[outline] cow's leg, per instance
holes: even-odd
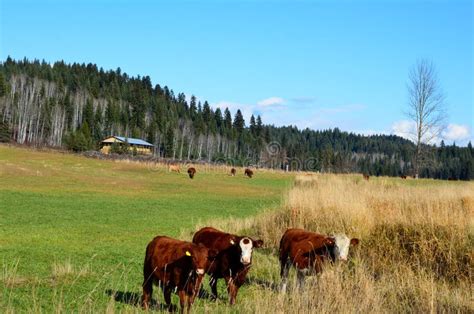
[[[225,277],[227,284],[227,288],[229,297],[229,301],[230,305],[231,305],[235,304],[235,300],[237,292],[237,288],[235,284],[234,279],[231,277],[227,277],[226,279]]]
[[[217,285],[218,279],[214,277],[211,276],[210,279],[209,283],[211,288],[211,295],[212,299],[217,300],[218,295],[217,294]]]
[[[144,270],[144,281],[142,286],[143,290],[142,299],[142,307],[147,310],[148,310],[150,302],[152,297],[153,287],[153,281],[151,271],[150,273],[146,267]]]
[[[287,259],[289,258],[285,258],[281,260],[280,259],[281,271],[280,273],[281,277],[281,285],[280,290],[282,293],[286,293],[287,284],[288,278],[289,270],[291,266],[291,262]]]
[[[306,274],[307,273],[307,269],[298,269],[297,272],[297,276],[298,288],[301,289],[304,287],[304,283]]]
[[[234,282],[233,299],[233,303],[230,304],[234,304],[236,301],[237,295],[240,288],[244,283],[245,279],[245,276],[235,278],[233,282]]]
[[[193,289],[189,290],[188,291],[188,304],[192,305],[193,304],[196,297],[199,294],[202,282],[203,277],[198,277],[195,282]]]
[[[164,286],[163,288],[164,298],[166,305],[167,306],[169,311],[172,312],[172,308],[171,299],[172,288],[168,286]]]
[[[178,291],[178,295],[180,300],[180,313],[184,313],[184,310],[187,303],[187,294],[185,290],[183,289],[182,289]]]

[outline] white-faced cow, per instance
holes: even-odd
[[[237,294],[240,287],[245,281],[246,276],[251,266],[253,249],[263,246],[263,240],[255,240],[247,236],[239,236],[223,232],[211,227],[205,227],[194,234],[193,243],[198,244],[202,244],[210,249],[214,249],[219,251],[213,264],[209,267],[207,273],[211,276],[210,283],[213,298],[217,298],[217,280],[222,277],[226,282],[229,295],[230,305],[235,303]]]
[[[280,262],[282,283],[281,288],[282,292],[286,291],[288,273],[292,264],[296,268],[299,287],[303,285],[305,276],[320,273],[325,262],[346,261],[348,256],[350,246],[359,244],[359,240],[355,238],[351,239],[344,234],[340,234],[328,236],[319,234],[301,229],[288,229],[284,234],[280,242],[279,256]]]

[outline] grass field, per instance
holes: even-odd
[[[192,181],[184,174],[168,173],[162,165],[103,161],[55,152],[43,152],[0,145],[0,246],[3,290],[0,307],[8,312],[25,311],[142,312],[137,305],[141,292],[143,254],[145,246],[154,235],[165,234],[189,240],[199,227],[210,225],[232,232],[259,237],[265,241],[265,248],[256,251],[247,284],[239,292],[237,303],[233,308],[227,305],[225,288],[221,282],[220,299],[216,302],[200,298],[193,308],[195,312],[244,313],[298,313],[333,312],[354,313],[447,312],[474,313],[472,292],[474,261],[474,182],[459,182],[428,180],[403,180],[399,178],[372,178],[367,182],[359,175],[302,174],[295,176],[277,172],[260,170],[251,181],[240,175],[234,178],[228,176],[224,168],[198,168],[198,176]],[[293,271],[288,294],[282,295],[278,292],[279,268],[277,257],[278,241],[287,227],[299,227],[323,233],[343,232],[362,241],[353,249],[348,263],[327,266],[321,276],[308,278],[304,291],[295,290]],[[162,293],[156,288],[153,297],[162,303]]]
[[[253,232],[266,241],[267,251],[259,255],[250,275],[250,282],[255,286],[261,286],[239,302],[236,308],[243,313],[434,313],[474,313],[473,289],[474,251],[474,183],[428,180],[403,180],[399,178],[372,178],[368,181],[363,180],[361,175],[315,175],[297,175],[293,189],[289,191],[282,209],[261,214],[256,218],[243,220],[236,224],[223,220],[215,221],[213,225],[232,231]],[[308,278],[304,291],[295,290],[294,273],[292,289],[284,296],[278,293],[279,276],[278,253],[278,244],[282,234],[289,227],[298,227],[326,234],[342,232],[361,240],[359,245],[351,250],[350,262],[327,266],[321,276]]]
[[[3,286],[0,308],[13,311],[28,310],[49,312],[62,309],[92,311],[106,308],[136,310],[128,299],[141,291],[143,257],[146,245],[155,235],[164,234],[176,237],[198,224],[217,218],[234,219],[253,216],[264,210],[279,207],[285,190],[289,189],[293,177],[261,170],[251,181],[244,177],[241,170],[237,177],[228,177],[226,168],[207,169],[203,166],[196,166],[198,173],[193,181],[184,173],[169,173],[163,165],[102,161],[57,152],[32,150],[0,145],[0,253],[2,265],[2,282]],[[110,291],[116,291],[118,302],[112,301]]]

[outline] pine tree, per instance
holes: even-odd
[[[190,117],[192,121],[195,121],[197,113],[196,98],[194,95],[192,95],[190,101],[189,111],[190,113]]]
[[[214,115],[216,126],[218,131],[222,136],[223,128],[223,123],[224,123],[221,109],[220,108],[216,108],[215,113],[214,111]]]
[[[3,74],[3,73],[0,72],[0,97],[6,96],[8,88],[7,83]]]
[[[263,135],[263,123],[260,115],[258,115],[257,118],[256,133],[257,137],[261,138]]]
[[[240,109],[238,109],[234,117],[233,127],[234,127],[239,135],[242,134],[243,131],[245,126],[245,121],[241,112]]]
[[[88,125],[88,127],[94,125],[94,114],[93,105],[91,99],[89,99],[86,101],[86,105],[84,106],[82,118],[82,124],[87,123]]]
[[[250,120],[250,131],[253,136],[256,137],[257,134],[256,133],[257,127],[254,115],[252,113]]]
[[[228,108],[226,108],[224,112],[224,126],[226,130],[230,131],[232,128],[232,117],[230,112]]]
[[[174,132],[172,127],[168,127],[166,134],[165,151],[165,156],[167,157],[171,157],[173,156],[174,138]]]

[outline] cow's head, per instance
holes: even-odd
[[[240,253],[240,262],[245,265],[249,265],[250,264],[252,260],[252,256],[253,248],[259,248],[263,245],[263,241],[261,240],[255,240],[249,237],[243,236],[245,237],[232,237],[230,241],[231,244],[237,248]]]
[[[359,239],[355,238],[350,239],[344,234],[337,234],[326,238],[326,245],[332,247],[332,252],[335,259],[336,260],[346,261],[348,256],[350,246],[354,246],[359,243]]]
[[[218,254],[217,250],[213,249],[207,249],[204,245],[200,244],[198,245],[194,245],[190,248],[185,251],[185,255],[191,258],[192,262],[193,270],[199,275],[204,275],[209,266],[214,260]]]

